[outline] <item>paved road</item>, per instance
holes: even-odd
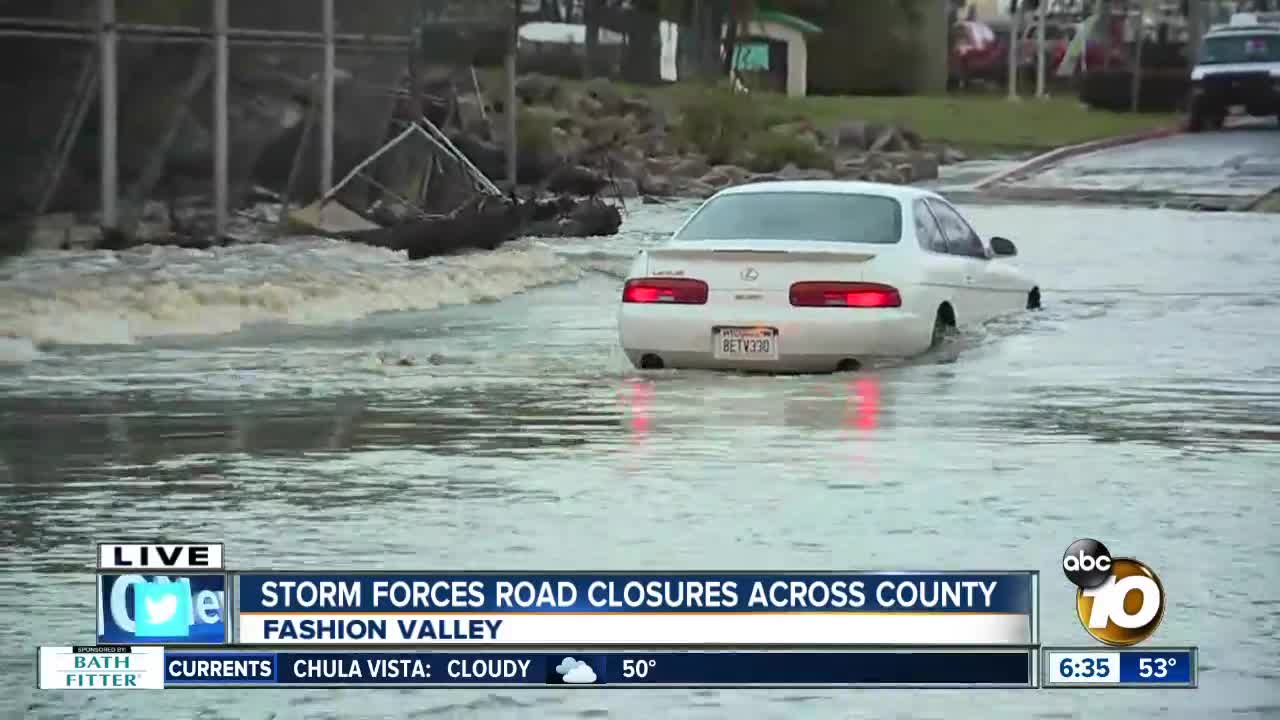
[[[1280,130],[1271,122],[1264,124],[1253,124],[1209,133],[1176,135],[1072,157],[1016,184],[1021,187],[1083,190],[1168,192],[1176,194],[1250,196],[1260,194],[1280,185]]]

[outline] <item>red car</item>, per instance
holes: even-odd
[[[1002,40],[989,25],[974,21],[959,21],[952,27],[949,74],[952,86],[963,87],[973,80],[1001,81],[1007,71],[1008,49],[1007,40]]]
[[[1072,24],[1066,25],[1046,22],[1046,41],[1047,67],[1049,72],[1056,72],[1080,26]],[[1076,70],[1091,69],[1099,69],[1107,65],[1108,48],[1106,43],[1093,40],[1087,43],[1083,60],[1078,60]],[[1022,45],[1021,64],[1035,68],[1038,43],[1038,24],[1033,21],[1022,32]],[[1117,35],[1114,31],[1110,51],[1110,68],[1120,68],[1126,66],[1128,58],[1124,48],[1122,28]]]

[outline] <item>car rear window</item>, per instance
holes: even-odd
[[[795,192],[758,192],[726,195],[713,199],[700,209],[674,239],[680,241],[731,240],[792,240],[882,244],[898,243],[901,235],[901,209],[897,200],[881,196],[843,193]]]
[[[1200,61],[1203,64],[1216,64],[1262,62],[1280,62],[1280,34],[1274,33],[1247,34],[1241,33],[1206,39]]]

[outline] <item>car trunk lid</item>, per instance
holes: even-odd
[[[696,278],[707,283],[711,291],[724,290],[788,291],[792,283],[808,281],[861,281],[864,265],[878,256],[876,246],[825,242],[787,242],[785,246],[777,242],[748,241],[736,242],[717,241],[673,245],[649,251],[647,273],[652,276]]]

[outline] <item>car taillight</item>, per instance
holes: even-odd
[[[623,292],[623,303],[704,304],[708,301],[708,285],[701,280],[682,278],[639,278],[626,281]]]
[[[872,283],[803,282],[792,285],[790,291],[790,301],[793,306],[806,307],[847,307],[870,308],[901,307],[901,297],[897,289],[890,286]]]

